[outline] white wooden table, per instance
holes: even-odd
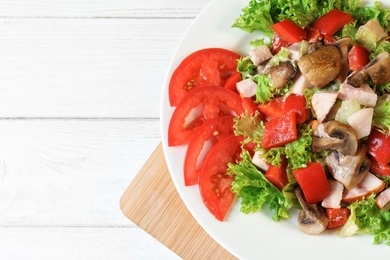
[[[34,0],[0,0],[0,259],[178,259],[175,254],[128,220],[120,211],[119,198],[160,141],[159,112],[161,89],[169,61],[181,37],[192,21],[211,0]]]

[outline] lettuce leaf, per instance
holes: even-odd
[[[390,135],[390,95],[386,94],[379,97],[376,105],[374,108],[374,113],[372,121],[372,125],[379,129],[381,132],[387,135]]]
[[[388,31],[390,27],[389,23],[390,13],[388,9],[382,7],[379,2],[375,2],[373,6],[365,7],[360,6],[361,0],[329,0],[325,1],[309,0],[250,0],[249,4],[243,8],[240,15],[233,24],[232,27],[239,28],[250,33],[254,31],[261,31],[267,37],[272,38],[273,30],[269,27],[273,24],[288,18],[302,27],[306,27],[313,22],[319,17],[333,9],[337,9],[345,12],[351,15],[356,21],[356,28],[365,23],[371,19],[377,19],[383,28]]]
[[[360,234],[369,233],[373,234],[374,238],[374,244],[379,244],[383,242],[390,246],[390,229],[388,228],[390,225],[390,211],[384,212],[378,208],[375,202],[375,195],[372,195],[366,199],[354,203],[349,206],[351,213],[349,218],[346,224],[336,233],[341,237],[351,236],[355,234]]]
[[[236,135],[240,135],[244,136],[247,140],[245,141],[252,141],[258,144],[260,144],[263,136],[264,130],[264,122],[259,119],[258,114],[252,115],[248,113],[244,113],[237,117],[233,119],[235,124],[234,125],[234,132]]]
[[[232,184],[231,190],[241,199],[241,212],[246,214],[258,212],[262,209],[264,205],[268,205],[270,210],[274,212],[273,220],[278,221],[290,218],[288,211],[292,205],[284,196],[282,192],[280,191],[268,181],[260,170],[258,170],[256,166],[252,164],[251,157],[248,151],[243,150],[241,157],[244,158],[237,164],[230,163],[228,166],[228,174],[233,175],[235,179]]]

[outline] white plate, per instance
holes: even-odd
[[[170,64],[163,89],[161,108],[161,131],[163,148],[169,170],[178,192],[189,210],[201,226],[222,246],[240,259],[281,259],[319,259],[341,259],[346,256],[350,259],[370,259],[375,256],[390,256],[390,247],[383,245],[372,245],[373,239],[372,235],[363,235],[344,238],[340,238],[332,233],[323,234],[316,236],[309,236],[302,233],[297,226],[295,212],[288,221],[274,222],[271,218],[272,214],[265,207],[261,212],[249,215],[245,215],[239,211],[240,201],[236,201],[233,208],[224,222],[217,221],[203,204],[197,186],[185,187],[182,168],[186,146],[174,147],[167,147],[167,129],[173,110],[169,105],[168,96],[168,87],[169,79],[173,71],[183,58],[192,52],[207,47],[220,47],[229,49],[245,55],[250,51],[249,41],[260,35],[251,35],[231,26],[240,14],[242,9],[250,1],[242,0],[214,0],[194,21],[185,34],[178,46]]]

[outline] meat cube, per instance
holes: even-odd
[[[250,51],[249,54],[249,56],[254,65],[257,66],[267,61],[273,57],[273,56],[270,50],[266,45],[263,45],[259,47]]]
[[[387,188],[387,189],[380,193],[378,197],[376,199],[376,203],[378,206],[382,211],[386,211],[390,210],[390,188]]]
[[[348,84],[344,83],[340,85],[339,94],[338,98],[345,100],[347,100],[358,99],[360,104],[364,106],[368,106],[373,107],[376,105],[377,99],[377,95],[374,91],[368,84],[363,84],[360,88],[356,88]]]
[[[257,90],[257,83],[252,80],[251,78],[247,78],[247,79],[241,81],[235,84],[238,91],[242,97],[251,97],[255,95]]]
[[[337,98],[339,94],[338,92],[330,91],[319,91],[315,93],[314,93],[311,101],[313,109],[317,118],[318,122],[321,123],[326,117],[332,107],[336,101]]]

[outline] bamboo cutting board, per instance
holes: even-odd
[[[120,202],[120,206],[125,216],[141,228],[165,245],[183,259],[237,259],[211,238],[196,221],[186,207],[178,194],[169,174],[163,153],[161,142],[121,197]]]

